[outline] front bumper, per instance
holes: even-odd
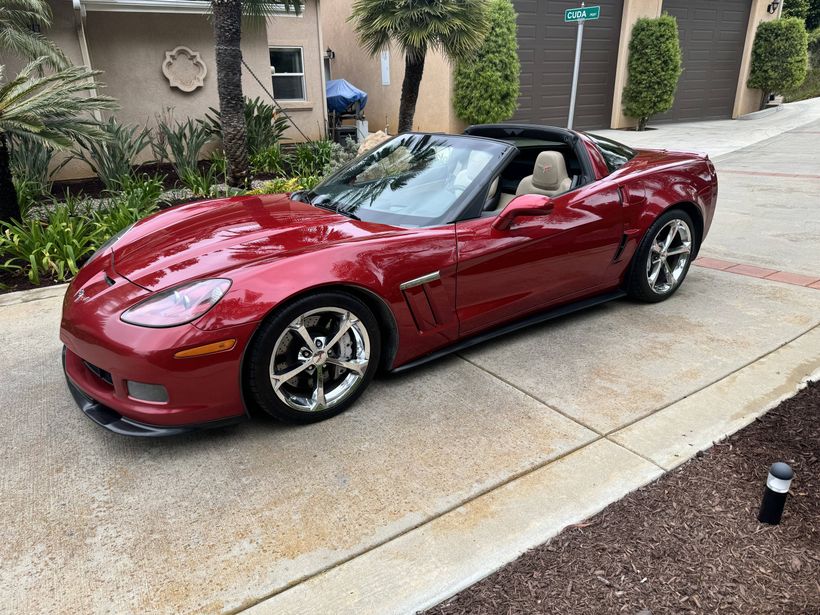
[[[238,423],[246,419],[245,415],[199,424],[180,426],[167,426],[151,425],[123,416],[111,408],[97,401],[88,395],[78,386],[72,380],[66,368],[66,347],[62,349],[62,362],[67,385],[75,401],[84,414],[95,423],[112,432],[122,435],[134,437],[163,437],[180,435],[207,428],[216,428]]]

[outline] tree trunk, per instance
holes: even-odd
[[[762,91],[760,109],[761,110],[765,109],[768,103],[769,97],[769,93],[766,91]]]
[[[637,130],[640,131],[645,131],[648,121],[649,117],[647,116],[648,117],[643,117],[639,118],[639,120]]]
[[[21,218],[21,214],[18,203],[16,190],[12,180],[10,161],[10,155],[6,134],[0,134],[0,221],[10,221],[14,218]]]
[[[215,44],[217,83],[220,111],[223,146],[227,161],[227,183],[232,186],[244,186],[248,178],[249,168],[244,111],[244,102],[241,79],[242,75],[241,30],[242,18],[242,0],[212,0],[212,4]]]
[[[425,62],[426,50],[412,52],[408,51],[405,57],[405,72],[402,87],[399,114],[398,129],[399,133],[403,133],[413,130],[413,121]]]

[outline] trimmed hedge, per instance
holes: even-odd
[[[782,17],[795,17],[804,21],[808,16],[810,9],[810,4],[809,0],[784,0],[782,15]]]
[[[761,108],[766,104],[769,94],[782,92],[796,88],[801,85],[807,75],[808,63],[808,39],[804,22],[797,18],[792,17],[759,23],[753,46],[750,76],[747,82],[748,87],[762,90]]]
[[[510,0],[490,0],[487,7],[490,27],[484,41],[475,56],[466,61],[458,61],[455,69],[454,108],[458,117],[471,124],[499,122],[510,118],[516,112],[520,87],[520,63],[517,51],[516,14]]]
[[[682,69],[682,58],[676,19],[667,14],[657,18],[643,18],[636,20],[629,46],[628,79],[623,94],[623,104],[626,115],[639,119],[638,130],[645,129],[648,119],[653,115],[670,110],[674,101],[674,96]]]

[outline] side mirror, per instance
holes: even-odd
[[[492,228],[499,230],[504,230],[508,229],[516,218],[526,216],[542,216],[547,215],[552,211],[554,206],[551,198],[546,196],[533,194],[519,196],[512,200],[496,218]]]

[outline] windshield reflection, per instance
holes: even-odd
[[[319,207],[331,209],[358,219],[402,226],[426,226],[442,222],[469,187],[479,178],[495,157],[503,154],[506,145],[486,140],[438,135],[408,134],[395,138],[357,160],[328,179],[306,195],[306,200]]]

